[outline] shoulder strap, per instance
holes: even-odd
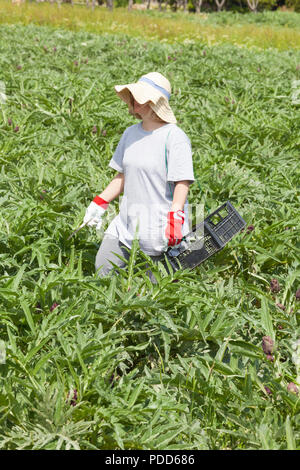
[[[168,132],[165,144],[165,161],[166,169],[166,173],[168,173],[168,168],[167,151],[167,143],[169,135],[171,131],[170,129],[169,132]],[[170,182],[169,183],[169,187],[171,195],[173,196],[173,192]]]
[[[167,151],[167,143],[169,135],[171,131],[172,130],[170,130],[167,135],[166,141],[165,144],[165,159],[166,171],[168,174],[168,168]],[[200,194],[203,193],[202,189],[198,180],[196,178],[195,181],[197,184],[200,190]],[[173,197],[173,192],[172,187],[169,181],[169,185],[170,193]],[[205,207],[208,212],[210,211],[210,210],[206,202],[205,203]]]

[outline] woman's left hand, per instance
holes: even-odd
[[[184,222],[185,218],[185,213],[181,210],[177,210],[176,212],[172,211],[168,212],[167,219],[167,225],[165,231],[165,238],[166,236],[168,242],[168,246],[172,246],[180,244],[181,241],[183,237],[182,232],[182,226]]]

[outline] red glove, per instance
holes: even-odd
[[[168,246],[173,246],[180,243],[183,237],[182,232],[182,226],[184,222],[185,216],[184,212],[180,210],[176,211],[177,212],[170,211],[167,216],[167,226],[165,231],[165,235],[168,240]]]

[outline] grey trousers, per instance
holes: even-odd
[[[120,255],[128,260],[130,256],[130,252],[128,252],[125,245],[116,237],[107,234],[104,237],[97,253],[95,263],[95,268],[98,276],[100,277],[107,276],[115,267],[109,262],[111,261],[119,267],[123,269],[126,265],[124,261],[117,257],[114,253]],[[157,282],[152,272],[148,269],[147,274],[153,284],[158,283]],[[159,256],[150,256],[154,261],[158,260]]]

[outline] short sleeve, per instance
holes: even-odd
[[[126,131],[125,130],[109,163],[109,166],[117,171],[122,173],[124,172],[123,165],[123,161],[125,146]]]
[[[173,139],[171,138],[167,148],[169,149],[168,156],[168,170],[167,181],[176,181],[189,180],[191,184],[194,180],[193,164],[192,155],[192,150],[190,140],[183,131],[178,140],[178,137]]]

